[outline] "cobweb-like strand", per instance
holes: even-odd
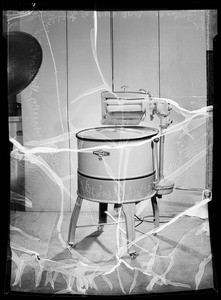
[[[116,247],[115,252],[110,256],[98,262],[94,262],[93,258],[89,259],[78,250],[69,246],[61,230],[64,223],[65,214],[64,209],[64,199],[65,195],[71,200],[76,198],[75,192],[73,193],[65,186],[65,182],[73,180],[74,175],[70,174],[63,177],[57,174],[43,156],[47,156],[65,153],[76,155],[80,153],[92,153],[100,148],[119,151],[120,162],[118,168],[118,177],[127,178],[127,171],[131,150],[142,145],[149,145],[157,138],[164,136],[168,137],[179,134],[179,138],[182,143],[179,150],[179,155],[186,155],[186,159],[179,164],[176,169],[165,175],[167,180],[175,180],[200,161],[205,158],[212,145],[202,145],[201,139],[208,134],[204,129],[205,136],[197,136],[200,131],[206,125],[213,110],[213,106],[206,106],[198,109],[188,110],[180,105],[174,99],[153,97],[154,101],[163,100],[171,104],[173,111],[183,120],[169,126],[166,130],[147,140],[138,141],[134,143],[101,143],[97,146],[86,148],[88,149],[69,148],[69,144],[79,130],[70,122],[70,131],[66,133],[62,119],[60,95],[58,84],[58,72],[52,46],[43,16],[43,12],[39,12],[42,28],[47,40],[54,69],[57,103],[59,115],[59,123],[62,128],[62,134],[48,138],[36,140],[26,140],[23,146],[12,136],[8,138],[13,145],[11,157],[19,162],[23,160],[39,168],[44,173],[45,177],[59,187],[60,213],[55,228],[59,246],[62,250],[68,252],[69,258],[56,261],[49,250],[50,242],[40,252],[38,246],[41,242],[41,236],[37,237],[16,226],[10,225],[11,238],[10,245],[12,254],[11,258],[15,265],[14,281],[11,286],[22,285],[22,277],[28,268],[34,269],[35,286],[39,287],[44,277],[46,287],[50,286],[53,292],[61,294],[87,294],[89,290],[100,291],[96,279],[98,277],[111,293],[114,289],[117,281],[120,291],[124,294],[135,292],[140,273],[146,278],[145,289],[148,293],[153,291],[156,285],[169,285],[183,289],[191,289],[190,283],[186,282],[172,281],[169,276],[169,272],[173,269],[177,253],[182,244],[192,235],[196,236],[209,235],[209,223],[206,221],[186,232],[169,253],[161,254],[161,241],[153,234],[163,233],[174,226],[185,216],[192,211],[206,206],[212,199],[212,194],[206,198],[204,197],[206,189],[203,189],[201,200],[178,214],[167,222],[154,229],[143,229],[144,233],[128,244],[125,238],[126,234],[125,228],[122,223],[124,217],[123,206],[119,208],[118,215],[113,216],[109,211],[105,212],[114,222],[116,227],[115,236],[111,237]],[[93,14],[93,27],[89,31],[91,47],[95,66],[101,81],[93,88],[89,89],[85,88],[84,92],[69,102],[76,105],[83,98],[90,104],[88,100],[90,96],[103,90],[111,92],[120,104],[120,97],[112,91],[104,75],[98,59],[98,15],[96,10]],[[116,195],[120,205],[125,196],[125,181],[122,185],[116,180],[114,171],[108,161],[104,159],[103,164],[106,173],[117,184]],[[197,267],[197,272],[194,278],[196,291],[200,287],[205,270],[212,258],[211,253],[203,258]],[[147,259],[140,262],[139,257],[134,265],[126,259],[127,249],[130,245],[135,245]],[[11,200],[23,203],[32,208],[34,199],[22,195],[13,191]],[[123,283],[124,279],[121,269],[122,266],[134,274],[128,291]],[[147,207],[150,201],[142,201],[137,206],[136,215],[140,215]],[[164,268],[163,272],[158,273],[156,267],[159,259],[165,259],[169,262]],[[33,13],[28,11],[11,17],[8,22],[18,18],[24,19]],[[61,275],[66,285],[61,290],[56,290],[56,281]],[[89,207],[89,212],[93,225],[97,224]],[[188,137],[195,144],[183,144]],[[149,105],[151,100],[147,96],[144,101]],[[113,273],[117,280],[113,282],[111,280]],[[99,136],[105,140],[105,135],[101,132]],[[145,116],[144,125],[149,116]],[[146,241],[153,246],[146,246]],[[64,141],[66,146],[60,146]],[[72,172],[78,172],[73,167]],[[33,246],[29,245],[30,240]],[[21,244],[21,240],[26,241]],[[45,271],[45,277],[42,276]]]

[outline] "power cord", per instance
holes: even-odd
[[[149,217],[155,218],[152,216],[145,216],[141,218],[139,217],[135,214],[134,213],[135,220],[140,221],[139,223],[134,226],[137,227],[143,223],[143,222],[147,222],[151,223],[154,221],[149,220],[145,220],[145,218],[151,218]],[[175,216],[160,216],[160,218],[172,218]],[[161,220],[161,223],[167,223],[167,221],[162,222]]]

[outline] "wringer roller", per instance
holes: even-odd
[[[159,227],[159,212],[157,199],[173,191],[174,183],[164,179],[163,171],[164,155],[164,143],[165,137],[162,133],[172,122],[169,118],[171,107],[169,102],[160,98],[153,98],[150,93],[142,89],[137,92],[130,91],[126,91],[126,85],[121,92],[111,92],[105,91],[101,93],[102,118],[101,123],[102,127],[91,128],[80,131],[76,134],[78,145],[78,195],[70,221],[68,237],[68,243],[71,247],[75,245],[75,232],[77,227],[77,223],[83,199],[99,203],[99,220],[97,233],[101,233],[105,224],[107,225],[116,223],[107,223],[107,216],[108,204],[112,204],[116,207],[122,206],[125,218],[128,249],[131,259],[137,256],[135,245],[131,244],[135,238],[135,206],[138,202],[151,199],[153,211],[153,220],[155,227]],[[160,119],[159,129],[138,125],[149,116],[152,121],[156,114]]]

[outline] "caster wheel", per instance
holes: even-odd
[[[130,257],[131,259],[135,259],[138,255],[135,251],[134,253],[130,253]]]
[[[99,225],[97,228],[98,231],[103,231],[104,225]]]
[[[122,205],[120,204],[114,204],[114,209],[117,213]]]
[[[76,247],[77,243],[68,243],[68,246],[72,249]]]

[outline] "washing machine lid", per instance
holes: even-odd
[[[101,127],[86,129],[81,131],[76,134],[76,137],[80,140],[94,141],[101,142],[113,142],[128,141],[141,140],[148,139],[158,134],[158,129],[149,127],[139,126],[126,126],[120,127],[110,126],[108,127]]]

